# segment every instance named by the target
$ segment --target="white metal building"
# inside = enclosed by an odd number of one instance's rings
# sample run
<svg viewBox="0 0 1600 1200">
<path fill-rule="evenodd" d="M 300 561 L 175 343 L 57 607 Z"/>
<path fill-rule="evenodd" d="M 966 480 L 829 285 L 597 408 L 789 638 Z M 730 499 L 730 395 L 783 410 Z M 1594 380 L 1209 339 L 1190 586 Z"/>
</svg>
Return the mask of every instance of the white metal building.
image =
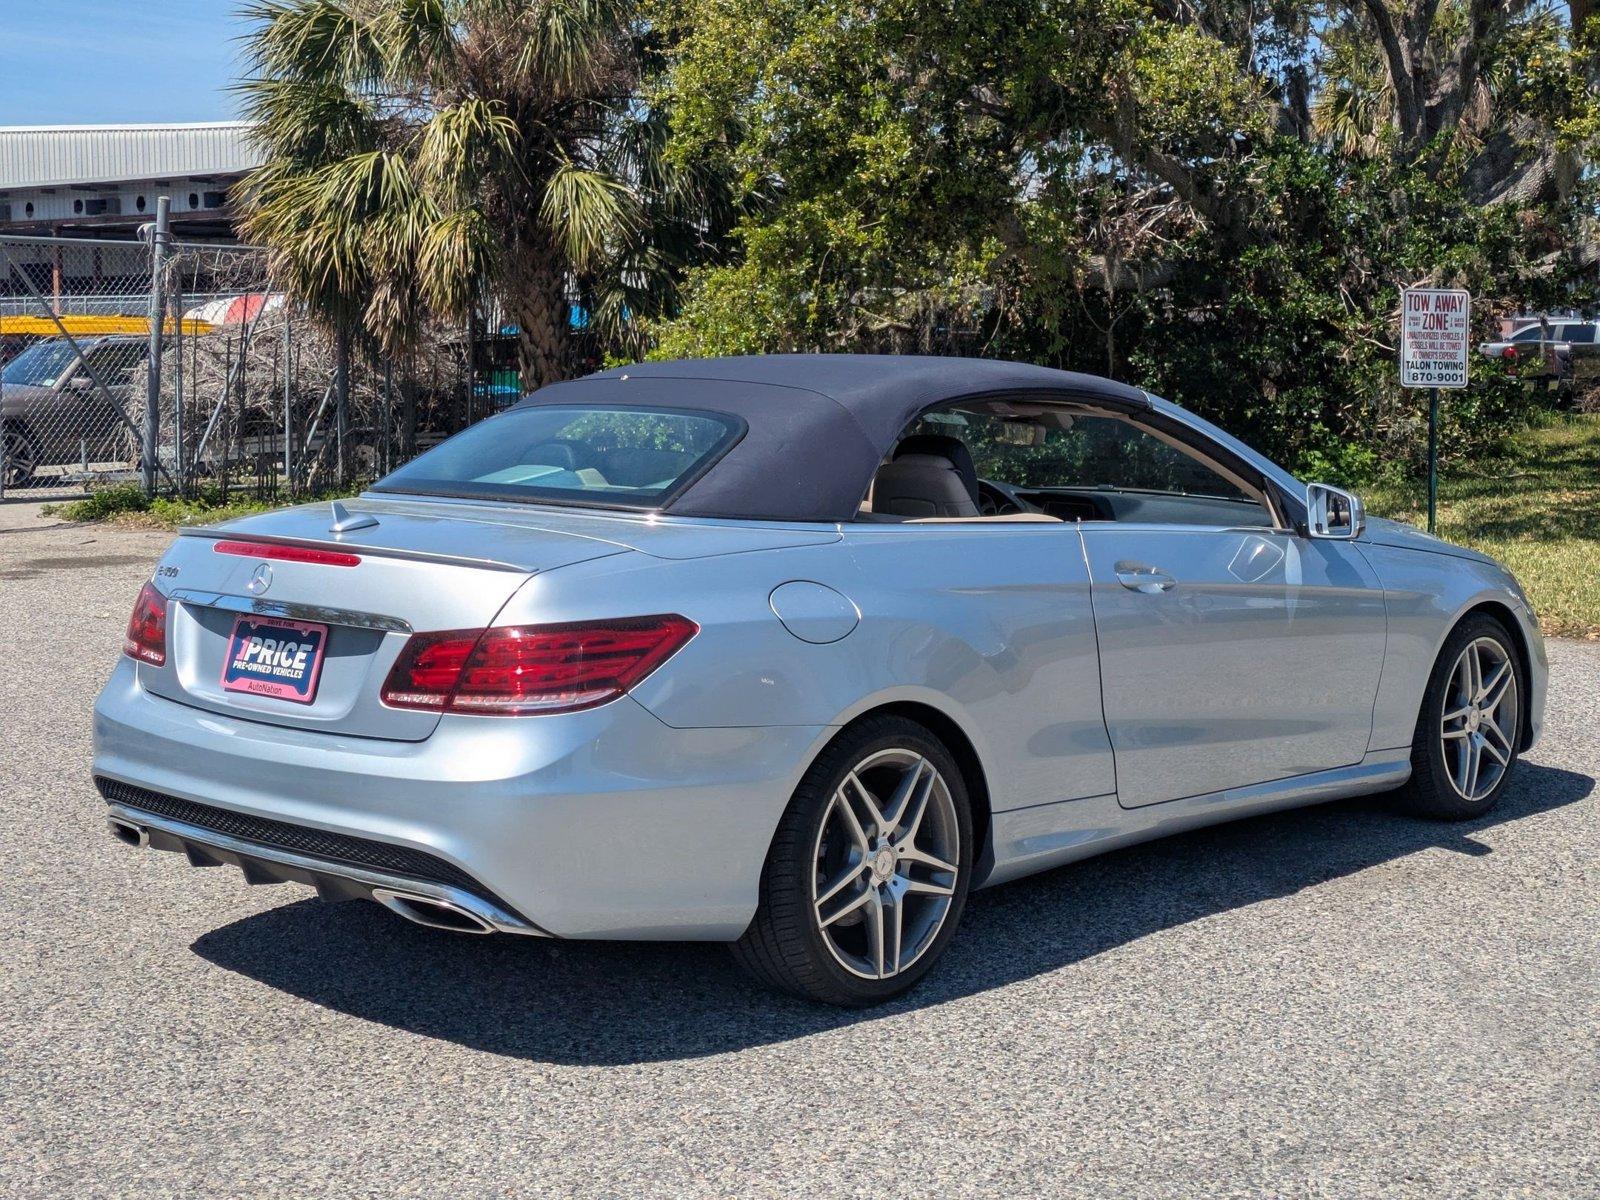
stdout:
<svg viewBox="0 0 1600 1200">
<path fill-rule="evenodd" d="M 173 228 L 184 238 L 232 240 L 233 228 L 228 201 L 228 190 L 259 164 L 262 156 L 249 140 L 247 124 L 232 122 L 146 125 L 0 127 L 0 232 L 122 238 L 132 236 L 139 225 L 153 218 L 158 195 L 170 196 Z"/>
</svg>

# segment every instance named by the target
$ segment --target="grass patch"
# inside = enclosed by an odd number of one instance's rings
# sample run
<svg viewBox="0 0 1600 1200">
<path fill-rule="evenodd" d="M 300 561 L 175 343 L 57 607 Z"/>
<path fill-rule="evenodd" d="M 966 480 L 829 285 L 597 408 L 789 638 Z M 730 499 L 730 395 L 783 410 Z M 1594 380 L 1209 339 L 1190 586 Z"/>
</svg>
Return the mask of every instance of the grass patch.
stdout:
<svg viewBox="0 0 1600 1200">
<path fill-rule="evenodd" d="M 203 492 L 192 498 L 147 498 L 138 484 L 125 484 L 101 489 L 82 499 L 44 507 L 42 511 L 68 521 L 81 522 L 105 521 L 125 527 L 156 529 L 175 529 L 181 526 L 218 523 L 286 506 L 292 502 L 288 499 L 223 498 L 218 491 Z M 353 497 L 362 489 L 357 487 L 296 497 L 292 504 Z"/>
<path fill-rule="evenodd" d="M 1600 414 L 1561 418 L 1518 435 L 1494 458 L 1441 470 L 1437 531 L 1442 538 L 1489 553 L 1512 570 L 1525 588 L 1547 634 L 1592 639 L 1600 638 Z M 1426 522 L 1426 479 L 1373 486 L 1362 490 L 1371 512 L 1424 526 Z"/>
</svg>

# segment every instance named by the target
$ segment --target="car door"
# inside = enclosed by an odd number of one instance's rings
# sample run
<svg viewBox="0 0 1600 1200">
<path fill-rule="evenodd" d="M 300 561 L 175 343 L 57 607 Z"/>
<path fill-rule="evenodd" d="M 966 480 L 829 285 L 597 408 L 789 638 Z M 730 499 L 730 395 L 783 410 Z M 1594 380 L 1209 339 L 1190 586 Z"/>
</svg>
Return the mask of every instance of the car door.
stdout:
<svg viewBox="0 0 1600 1200">
<path fill-rule="evenodd" d="M 92 462 L 125 453 L 128 401 L 137 375 L 142 380 L 146 346 L 134 338 L 107 339 L 84 350 L 84 360 L 66 382 L 62 394 L 72 418 L 74 442 Z"/>
<path fill-rule="evenodd" d="M 1085 526 L 1081 530 L 1090 571 L 1106 721 L 1115 756 L 1119 801 L 1129 808 L 1355 764 L 1368 750 L 1372 711 L 1383 654 L 1385 617 L 1381 585 L 1356 549 L 1346 544 L 1306 539 L 1283 531 L 1171 526 Z"/>
<path fill-rule="evenodd" d="M 1554 368 L 1548 361 L 1555 329 L 1536 324 L 1519 329 L 1509 338 L 1507 350 L 1514 372 L 1524 378 L 1536 380 Z"/>
<path fill-rule="evenodd" d="M 1106 725 L 1113 747 L 1119 802 L 1132 808 L 1356 764 L 1367 751 L 1385 640 L 1385 609 L 1381 583 L 1353 543 L 1308 538 L 1276 524 L 1271 511 L 1195 460 L 1180 464 L 1171 445 L 1149 446 L 1150 433 L 1128 433 L 1107 477 L 1122 482 L 1105 488 L 1114 519 L 1080 523 L 1079 530 L 1090 575 Z"/>
</svg>

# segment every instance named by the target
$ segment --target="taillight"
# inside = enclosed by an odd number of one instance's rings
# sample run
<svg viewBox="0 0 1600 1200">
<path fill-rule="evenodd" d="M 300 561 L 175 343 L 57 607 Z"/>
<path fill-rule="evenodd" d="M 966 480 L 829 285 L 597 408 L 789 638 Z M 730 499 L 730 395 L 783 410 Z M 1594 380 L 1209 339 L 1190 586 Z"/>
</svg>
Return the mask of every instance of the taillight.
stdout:
<svg viewBox="0 0 1600 1200">
<path fill-rule="evenodd" d="M 141 589 L 128 623 L 123 650 L 131 658 L 156 666 L 164 665 L 166 657 L 166 630 L 167 600 L 149 581 Z"/>
<path fill-rule="evenodd" d="M 671 614 L 604 621 L 420 633 L 410 637 L 387 677 L 381 693 L 383 702 L 393 707 L 492 715 L 524 715 L 574 711 L 601 705 L 624 695 L 675 653 L 698 632 L 698 626 L 687 618 Z"/>
<path fill-rule="evenodd" d="M 1508 346 L 1503 349 L 1502 354 L 1502 358 L 1513 360 L 1518 357 L 1518 350 L 1513 346 Z"/>
<path fill-rule="evenodd" d="M 288 561 L 330 566 L 353 567 L 361 563 L 360 557 L 349 553 L 273 543 L 230 540 L 219 540 L 213 543 L 213 552 L 278 561 Z"/>
</svg>

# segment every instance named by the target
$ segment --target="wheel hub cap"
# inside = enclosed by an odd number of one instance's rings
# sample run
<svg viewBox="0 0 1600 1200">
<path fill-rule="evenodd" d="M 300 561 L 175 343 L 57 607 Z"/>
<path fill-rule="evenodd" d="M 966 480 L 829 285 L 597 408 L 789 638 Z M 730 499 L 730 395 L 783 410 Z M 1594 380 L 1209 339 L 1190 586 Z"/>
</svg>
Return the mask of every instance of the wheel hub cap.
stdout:
<svg viewBox="0 0 1600 1200">
<path fill-rule="evenodd" d="M 881 884 L 886 881 L 895 873 L 896 863 L 896 857 L 892 849 L 886 846 L 878 850 L 872 861 L 872 871 L 875 881 Z"/>
</svg>

